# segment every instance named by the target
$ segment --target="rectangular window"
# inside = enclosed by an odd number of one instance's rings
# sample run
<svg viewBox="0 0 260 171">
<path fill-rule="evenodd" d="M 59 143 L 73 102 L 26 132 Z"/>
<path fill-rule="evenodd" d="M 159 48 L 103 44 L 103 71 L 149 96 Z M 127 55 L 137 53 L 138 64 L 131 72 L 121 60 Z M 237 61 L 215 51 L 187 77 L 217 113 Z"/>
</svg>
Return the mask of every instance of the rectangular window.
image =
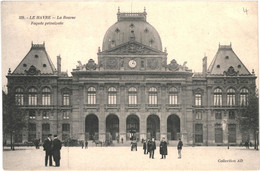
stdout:
<svg viewBox="0 0 260 171">
<path fill-rule="evenodd" d="M 228 94 L 227 97 L 227 105 L 230 106 L 234 106 L 235 104 L 235 94 Z"/>
<path fill-rule="evenodd" d="M 51 97 L 50 99 L 50 94 L 49 94 L 45 93 L 47 94 L 42 94 L 42 105 L 50 105 L 51 103 L 50 101 Z"/>
<path fill-rule="evenodd" d="M 37 94 L 29 94 L 28 99 L 28 105 L 37 105 Z"/>
<path fill-rule="evenodd" d="M 233 111 L 229 111 L 229 119 L 235 119 L 235 112 Z"/>
<path fill-rule="evenodd" d="M 70 132 L 70 124 L 62 124 L 62 131 L 65 132 Z"/>
<path fill-rule="evenodd" d="M 69 106 L 70 104 L 70 95 L 66 93 L 67 94 L 63 94 L 63 105 L 65 106 Z"/>
<path fill-rule="evenodd" d="M 48 124 L 42 124 L 42 131 L 45 132 L 49 132 L 50 130 L 50 125 Z"/>
<path fill-rule="evenodd" d="M 113 105 L 117 104 L 116 103 L 116 94 L 112 93 L 114 94 L 110 93 L 109 92 L 108 99 L 108 104 Z"/>
<path fill-rule="evenodd" d="M 36 117 L 36 111 L 34 110 L 30 110 L 29 113 L 29 119 L 35 119 Z"/>
<path fill-rule="evenodd" d="M 202 99 L 201 94 L 196 94 L 195 97 L 195 106 L 201 106 L 202 104 Z"/>
<path fill-rule="evenodd" d="M 63 111 L 63 119 L 69 119 L 69 113 L 71 112 L 67 111 Z"/>
<path fill-rule="evenodd" d="M 222 119 L 222 113 L 220 112 L 216 112 L 215 115 L 215 119 Z"/>
<path fill-rule="evenodd" d="M 216 124 L 215 127 L 215 143 L 223 143 L 223 132 L 222 125 L 220 124 Z"/>
<path fill-rule="evenodd" d="M 234 124 L 228 124 L 228 139 L 229 143 L 236 143 L 236 125 Z"/>
<path fill-rule="evenodd" d="M 136 105 L 137 103 L 137 94 L 129 94 L 129 104 L 132 105 Z"/>
<path fill-rule="evenodd" d="M 88 93 L 88 99 L 87 103 L 90 104 L 96 104 L 96 93 Z"/>
<path fill-rule="evenodd" d="M 49 112 L 47 111 L 43 111 L 42 114 L 43 119 L 49 119 Z"/>
<path fill-rule="evenodd" d="M 214 94 L 214 106 L 222 106 L 222 94 Z"/>
<path fill-rule="evenodd" d="M 196 120 L 201 120 L 202 118 L 202 113 L 200 112 L 196 112 Z"/>
<path fill-rule="evenodd" d="M 158 104 L 157 101 L 157 94 L 149 94 L 149 104 L 152 105 L 157 105 Z"/>
<path fill-rule="evenodd" d="M 15 94 L 15 100 L 17 105 L 24 105 L 24 95 L 22 94 Z"/>
<path fill-rule="evenodd" d="M 178 95 L 176 94 L 170 94 L 169 97 L 169 104 L 172 105 L 177 105 L 178 103 Z"/>
<path fill-rule="evenodd" d="M 203 143 L 203 125 L 201 124 L 195 124 L 195 143 Z"/>
</svg>

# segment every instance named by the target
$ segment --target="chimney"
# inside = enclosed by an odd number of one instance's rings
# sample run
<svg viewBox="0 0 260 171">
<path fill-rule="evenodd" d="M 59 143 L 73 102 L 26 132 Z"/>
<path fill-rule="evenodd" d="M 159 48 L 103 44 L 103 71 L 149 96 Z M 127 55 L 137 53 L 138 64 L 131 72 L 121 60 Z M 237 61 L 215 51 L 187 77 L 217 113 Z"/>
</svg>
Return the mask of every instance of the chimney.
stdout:
<svg viewBox="0 0 260 171">
<path fill-rule="evenodd" d="M 58 76 L 61 72 L 61 59 L 60 55 L 58 56 L 57 57 L 57 68 Z"/>
<path fill-rule="evenodd" d="M 203 68 L 202 73 L 204 77 L 207 75 L 207 58 L 206 55 L 203 59 Z"/>
</svg>

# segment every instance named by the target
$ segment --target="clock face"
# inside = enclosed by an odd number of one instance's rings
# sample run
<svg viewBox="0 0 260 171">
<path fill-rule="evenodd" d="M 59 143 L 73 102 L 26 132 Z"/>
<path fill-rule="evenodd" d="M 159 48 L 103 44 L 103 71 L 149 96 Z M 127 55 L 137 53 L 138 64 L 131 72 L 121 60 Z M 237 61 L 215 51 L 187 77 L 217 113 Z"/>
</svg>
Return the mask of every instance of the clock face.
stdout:
<svg viewBox="0 0 260 171">
<path fill-rule="evenodd" d="M 136 67 L 136 63 L 137 64 L 135 60 L 130 60 L 129 62 L 129 66 L 132 68 Z"/>
</svg>

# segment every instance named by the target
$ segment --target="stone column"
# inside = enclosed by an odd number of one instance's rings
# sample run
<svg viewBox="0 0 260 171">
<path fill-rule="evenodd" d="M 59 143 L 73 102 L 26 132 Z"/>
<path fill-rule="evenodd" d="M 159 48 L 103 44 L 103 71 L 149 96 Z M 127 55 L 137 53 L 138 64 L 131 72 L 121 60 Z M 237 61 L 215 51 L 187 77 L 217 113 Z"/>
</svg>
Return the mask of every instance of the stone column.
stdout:
<svg viewBox="0 0 260 171">
<path fill-rule="evenodd" d="M 105 141 L 106 137 L 105 133 L 106 131 L 106 120 L 104 108 L 104 104 L 106 99 L 105 96 L 106 96 L 104 90 L 104 83 L 100 83 L 99 85 L 99 89 L 98 94 L 99 98 L 97 99 L 99 104 L 100 104 L 99 108 L 99 112 L 98 116 L 99 120 L 99 140 L 103 142 Z"/>
</svg>

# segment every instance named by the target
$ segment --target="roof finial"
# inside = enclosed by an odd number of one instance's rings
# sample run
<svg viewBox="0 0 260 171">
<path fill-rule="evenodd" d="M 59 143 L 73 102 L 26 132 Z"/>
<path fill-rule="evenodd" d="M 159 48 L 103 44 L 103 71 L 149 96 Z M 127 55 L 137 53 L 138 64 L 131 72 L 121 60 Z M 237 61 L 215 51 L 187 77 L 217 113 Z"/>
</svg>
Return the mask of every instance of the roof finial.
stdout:
<svg viewBox="0 0 260 171">
<path fill-rule="evenodd" d="M 252 69 L 252 74 L 255 75 L 254 69 Z"/>
<path fill-rule="evenodd" d="M 120 7 L 118 5 L 118 13 L 120 13 Z"/>
<path fill-rule="evenodd" d="M 146 7 L 144 7 L 144 13 L 146 13 Z"/>
<path fill-rule="evenodd" d="M 8 69 L 8 74 L 11 74 L 11 68 Z"/>
<path fill-rule="evenodd" d="M 98 48 L 98 52 L 101 52 L 101 50 L 99 46 Z"/>
<path fill-rule="evenodd" d="M 165 46 L 164 52 L 167 53 L 167 48 Z"/>
<path fill-rule="evenodd" d="M 232 42 L 230 42 L 230 47 L 232 47 Z"/>
<path fill-rule="evenodd" d="M 45 41 L 43 41 L 43 47 L 45 47 Z"/>
<path fill-rule="evenodd" d="M 31 45 L 33 46 L 33 41 L 31 41 Z"/>
<path fill-rule="evenodd" d="M 220 41 L 219 43 L 219 48 L 220 46 Z"/>
</svg>

